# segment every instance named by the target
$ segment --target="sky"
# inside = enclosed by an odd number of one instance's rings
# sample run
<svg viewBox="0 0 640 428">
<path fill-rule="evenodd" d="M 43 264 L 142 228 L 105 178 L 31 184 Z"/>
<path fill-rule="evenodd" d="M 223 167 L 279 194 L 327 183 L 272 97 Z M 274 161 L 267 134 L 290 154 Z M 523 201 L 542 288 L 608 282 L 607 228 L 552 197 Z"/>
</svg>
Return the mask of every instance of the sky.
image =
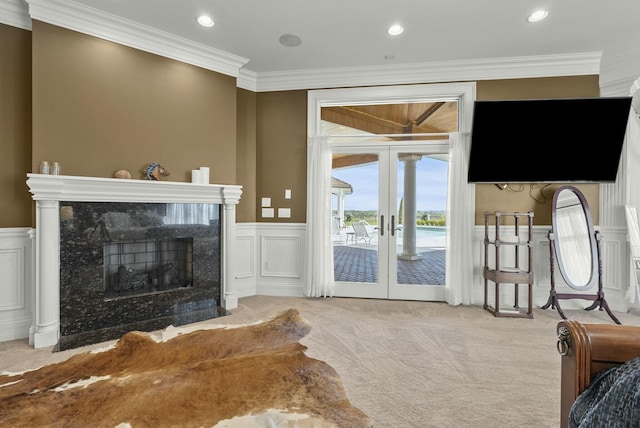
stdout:
<svg viewBox="0 0 640 428">
<path fill-rule="evenodd" d="M 448 163 L 444 161 L 424 157 L 417 162 L 416 179 L 416 189 L 417 211 L 446 211 Z M 345 211 L 353 210 L 377 210 L 378 172 L 377 173 L 378 163 L 361 166 L 332 170 L 332 176 L 353 185 L 353 193 L 344 197 Z M 401 192 L 404 178 L 404 162 L 398 162 L 398 178 L 399 188 L 397 202 L 398 206 L 402 196 Z M 337 210 L 337 197 L 333 196 L 333 208 Z"/>
</svg>

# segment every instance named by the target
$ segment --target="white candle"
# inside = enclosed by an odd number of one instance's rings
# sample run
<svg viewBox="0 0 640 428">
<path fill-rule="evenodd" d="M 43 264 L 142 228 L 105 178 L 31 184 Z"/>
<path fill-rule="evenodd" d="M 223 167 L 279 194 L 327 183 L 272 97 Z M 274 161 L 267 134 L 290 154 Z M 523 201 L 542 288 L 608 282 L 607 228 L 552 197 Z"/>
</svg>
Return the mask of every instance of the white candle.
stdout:
<svg viewBox="0 0 640 428">
<path fill-rule="evenodd" d="M 201 184 L 201 176 L 202 174 L 200 170 L 192 170 L 192 183 L 197 184 Z"/>
<path fill-rule="evenodd" d="M 201 171 L 200 177 L 202 185 L 203 184 L 209 184 L 210 182 L 210 168 L 208 167 L 200 167 L 200 173 Z"/>
</svg>

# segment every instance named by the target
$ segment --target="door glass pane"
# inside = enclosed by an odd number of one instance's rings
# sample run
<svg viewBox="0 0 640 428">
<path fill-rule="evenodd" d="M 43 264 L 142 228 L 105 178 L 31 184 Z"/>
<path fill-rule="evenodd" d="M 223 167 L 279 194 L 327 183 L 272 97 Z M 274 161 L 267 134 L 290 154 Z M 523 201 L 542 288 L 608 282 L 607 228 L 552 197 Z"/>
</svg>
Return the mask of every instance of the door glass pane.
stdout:
<svg viewBox="0 0 640 428">
<path fill-rule="evenodd" d="M 377 229 L 379 198 L 379 156 L 374 153 L 341 153 L 333 155 L 332 186 L 332 215 L 333 233 L 332 237 L 334 257 L 334 280 L 340 282 L 378 283 L 378 236 Z"/>
<path fill-rule="evenodd" d="M 446 213 L 448 166 L 448 157 L 444 155 L 437 155 L 421 153 L 399 153 L 397 160 L 397 184 L 396 205 L 398 221 L 396 239 L 396 284 L 427 285 L 445 285 L 446 223 Z"/>
</svg>

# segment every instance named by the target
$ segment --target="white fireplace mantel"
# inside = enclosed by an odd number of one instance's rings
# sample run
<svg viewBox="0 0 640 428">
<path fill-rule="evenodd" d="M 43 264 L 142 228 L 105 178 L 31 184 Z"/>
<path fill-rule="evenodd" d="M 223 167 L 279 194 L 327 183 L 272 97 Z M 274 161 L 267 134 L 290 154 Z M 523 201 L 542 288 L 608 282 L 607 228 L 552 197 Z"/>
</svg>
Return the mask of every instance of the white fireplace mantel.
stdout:
<svg viewBox="0 0 640 428">
<path fill-rule="evenodd" d="M 178 182 L 53 175 L 47 175 L 28 173 L 27 185 L 36 203 L 35 284 L 34 316 L 29 336 L 31 345 L 37 348 L 47 347 L 56 345 L 60 337 L 60 275 L 59 268 L 60 254 L 59 201 L 105 202 L 182 203 L 212 203 L 225 205 L 222 217 L 222 241 L 224 247 L 222 253 L 222 306 L 226 309 L 233 309 L 237 307 L 237 295 L 235 289 L 232 260 L 235 229 L 235 211 L 242 192 L 241 186 L 235 185 L 197 184 Z"/>
</svg>

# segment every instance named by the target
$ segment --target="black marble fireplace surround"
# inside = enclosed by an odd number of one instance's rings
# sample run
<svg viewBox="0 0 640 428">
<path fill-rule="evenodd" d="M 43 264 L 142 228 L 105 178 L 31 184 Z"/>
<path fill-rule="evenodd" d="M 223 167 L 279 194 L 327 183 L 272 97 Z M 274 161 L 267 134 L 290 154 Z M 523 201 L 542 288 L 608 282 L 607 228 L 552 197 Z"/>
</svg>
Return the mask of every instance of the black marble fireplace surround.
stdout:
<svg viewBox="0 0 640 428">
<path fill-rule="evenodd" d="M 131 330 L 148 331 L 164 328 L 170 325 L 181 325 L 226 315 L 226 311 L 221 305 L 221 204 L 101 202 L 70 202 L 60 201 L 60 339 L 56 351 L 117 338 Z"/>
</svg>

